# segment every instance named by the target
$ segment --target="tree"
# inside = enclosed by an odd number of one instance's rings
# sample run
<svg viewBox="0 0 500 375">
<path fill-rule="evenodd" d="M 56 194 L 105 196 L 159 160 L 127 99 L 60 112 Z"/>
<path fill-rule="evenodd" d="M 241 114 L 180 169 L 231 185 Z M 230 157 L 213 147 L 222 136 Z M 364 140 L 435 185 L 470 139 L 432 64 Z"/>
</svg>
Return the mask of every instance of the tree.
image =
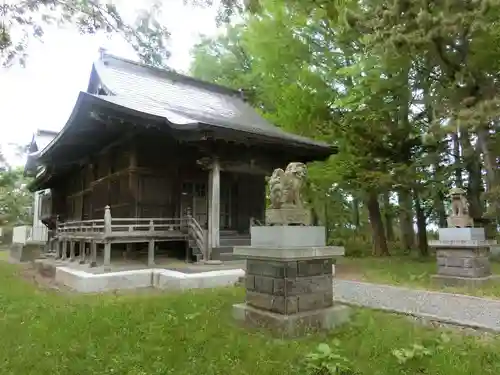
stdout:
<svg viewBox="0 0 500 375">
<path fill-rule="evenodd" d="M 353 86 L 353 77 L 338 74 L 355 56 L 356 43 L 344 43 L 344 33 L 337 38 L 326 22 L 321 22 L 322 14 L 308 14 L 300 10 L 270 2 L 262 2 L 267 12 L 249 20 L 239 42 L 250 64 L 243 64 L 241 53 L 235 54 L 231 48 L 223 48 L 224 54 L 199 46 L 195 54 L 194 73 L 205 78 L 210 77 L 216 82 L 243 83 L 253 82 L 252 90 L 257 94 L 259 106 L 270 120 L 296 133 L 329 141 L 338 145 L 341 152 L 326 165 L 322 165 L 322 181 L 316 181 L 316 185 L 328 187 L 337 184 L 338 188 L 362 197 L 366 202 L 374 232 L 375 253 L 383 255 L 388 252 L 378 199 L 378 189 L 386 175 L 386 157 L 377 158 L 365 151 L 372 149 L 378 153 L 379 143 L 374 143 L 373 133 L 367 134 L 367 125 L 358 117 L 360 112 L 347 110 L 349 98 L 345 98 L 345 88 Z M 233 61 L 247 67 L 240 75 L 234 67 Z M 218 39 L 213 45 L 227 45 L 227 41 Z M 381 124 L 373 116 L 368 126 Z M 286 49 L 278 55 L 273 52 L 286 45 Z M 344 47 L 341 52 L 335 51 L 335 44 Z M 339 105 L 333 103 L 343 100 L 347 101 Z M 214 71 L 206 67 L 218 66 Z M 227 74 L 238 75 L 238 80 Z M 380 137 L 384 131 L 380 129 Z"/>
<path fill-rule="evenodd" d="M 340 153 L 326 163 L 310 166 L 315 188 L 312 199 L 321 221 L 321 200 L 334 195 L 343 202 L 348 202 L 342 196 L 354 198 L 352 217 L 358 228 L 360 212 L 367 213 L 372 228 L 374 254 L 388 254 L 387 238 L 400 237 L 404 250 L 412 250 L 415 235 L 412 222 L 417 222 L 419 253 L 427 255 L 427 226 L 431 223 L 446 225 L 445 196 L 452 185 L 467 186 L 473 215 L 479 220 L 484 212 L 493 217 L 499 217 L 499 139 L 498 72 L 500 27 L 497 22 L 499 9 L 496 0 L 439 3 L 394 1 L 388 3 L 377 0 L 337 2 L 322 0 L 299 0 L 284 2 L 260 0 L 247 2 L 252 8 L 246 12 L 242 2 L 225 1 L 226 15 L 243 14 L 237 35 L 206 41 L 196 49 L 193 73 L 199 77 L 252 91 L 251 102 L 271 120 L 290 131 L 336 143 Z M 393 232 L 395 222 L 399 222 L 399 232 Z M 399 205 L 392 200 L 397 192 Z"/>
<path fill-rule="evenodd" d="M 26 61 L 28 44 L 31 39 L 42 39 L 44 35 L 44 29 L 46 25 L 56 25 L 61 26 L 70 24 L 76 26 L 81 33 L 92 34 L 102 30 L 108 33 L 119 33 L 129 41 L 143 61 L 152 65 L 163 66 L 169 55 L 166 45 L 169 35 L 167 28 L 159 23 L 157 19 L 161 9 L 160 3 L 156 2 L 151 9 L 140 11 L 134 24 L 127 24 L 122 18 L 116 6 L 111 3 L 102 3 L 98 0 L 22 0 L 15 2 L 7 2 L 0 6 L 0 62 L 5 66 L 18 62 L 23 65 Z"/>
<path fill-rule="evenodd" d="M 28 190 L 26 186 L 29 181 L 23 175 L 23 170 L 20 168 L 10 169 L 12 168 L 5 168 L 0 171 L 0 226 L 12 226 L 30 223 L 32 219 L 30 213 L 30 208 L 33 202 L 33 196 Z"/>
</svg>

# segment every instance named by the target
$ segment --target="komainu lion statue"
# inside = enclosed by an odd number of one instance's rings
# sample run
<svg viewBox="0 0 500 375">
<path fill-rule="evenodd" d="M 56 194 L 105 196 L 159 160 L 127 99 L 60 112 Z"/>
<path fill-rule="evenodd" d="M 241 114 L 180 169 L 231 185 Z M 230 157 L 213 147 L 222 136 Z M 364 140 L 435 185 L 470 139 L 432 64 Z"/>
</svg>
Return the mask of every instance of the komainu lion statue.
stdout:
<svg viewBox="0 0 500 375">
<path fill-rule="evenodd" d="M 464 216 L 469 214 L 469 205 L 465 195 L 466 194 L 464 190 L 460 188 L 454 188 L 450 190 L 451 204 L 451 212 L 450 216 Z"/>
<path fill-rule="evenodd" d="M 454 188 L 450 190 L 451 204 L 451 210 L 450 214 L 447 219 L 448 227 L 457 228 L 474 227 L 474 221 L 469 215 L 469 206 L 468 202 L 466 198 L 466 193 L 463 189 L 459 188 Z"/>
<path fill-rule="evenodd" d="M 287 167 L 285 171 L 279 168 L 274 170 L 272 175 L 268 180 L 270 192 L 271 207 L 275 209 L 281 208 L 284 206 L 291 207 L 302 208 L 303 204 L 301 193 L 307 174 L 307 168 L 304 163 L 296 162 L 291 162 Z"/>
<path fill-rule="evenodd" d="M 281 208 L 282 202 L 283 193 L 282 189 L 281 180 L 285 173 L 281 168 L 279 168 L 274 170 L 271 176 L 267 180 L 269 185 L 271 208 Z"/>
</svg>

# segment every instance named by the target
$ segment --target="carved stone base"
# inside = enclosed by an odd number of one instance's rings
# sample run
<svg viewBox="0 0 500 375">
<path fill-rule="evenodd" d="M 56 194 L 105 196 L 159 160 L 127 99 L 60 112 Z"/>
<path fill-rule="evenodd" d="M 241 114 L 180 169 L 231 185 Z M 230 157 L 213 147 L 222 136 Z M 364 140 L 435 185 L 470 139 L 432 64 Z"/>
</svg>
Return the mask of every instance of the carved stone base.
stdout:
<svg viewBox="0 0 500 375">
<path fill-rule="evenodd" d="M 267 209 L 265 215 L 266 225 L 305 225 L 307 226 L 312 224 L 312 216 L 310 210 L 302 208 L 282 208 L 278 209 Z"/>
</svg>

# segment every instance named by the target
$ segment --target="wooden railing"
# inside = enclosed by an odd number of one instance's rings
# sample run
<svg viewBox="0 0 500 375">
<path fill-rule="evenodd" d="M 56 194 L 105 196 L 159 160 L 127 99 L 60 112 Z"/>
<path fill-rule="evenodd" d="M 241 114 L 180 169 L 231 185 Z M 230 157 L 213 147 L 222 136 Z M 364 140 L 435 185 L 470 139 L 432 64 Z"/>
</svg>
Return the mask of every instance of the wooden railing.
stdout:
<svg viewBox="0 0 500 375">
<path fill-rule="evenodd" d="M 100 219 L 77 221 L 57 222 L 57 237 L 72 239 L 70 238 L 81 239 L 92 238 L 101 239 L 121 237 L 121 238 L 134 237 L 144 238 L 157 237 L 171 237 L 175 238 L 180 237 L 188 238 L 194 242 L 205 260 L 209 259 L 208 238 L 207 239 L 208 232 L 202 228 L 196 219 L 188 212 L 187 216 L 183 218 L 112 218 L 109 206 L 106 206 L 105 210 L 104 219 Z"/>
<path fill-rule="evenodd" d="M 186 218 L 187 222 L 186 221 L 188 232 L 189 238 L 195 241 L 196 245 L 201 252 L 204 260 L 208 260 L 209 257 L 208 252 L 208 248 L 207 231 L 203 229 L 195 218 L 188 213 Z"/>
<path fill-rule="evenodd" d="M 186 226 L 186 219 L 180 218 L 112 218 L 109 206 L 106 206 L 105 210 L 104 219 L 99 219 L 79 221 L 73 221 L 58 223 L 57 228 L 57 235 L 65 237 L 80 236 L 87 237 L 115 237 L 120 236 L 124 237 L 131 236 L 140 236 L 144 235 L 145 237 L 158 236 L 181 236 Z"/>
</svg>

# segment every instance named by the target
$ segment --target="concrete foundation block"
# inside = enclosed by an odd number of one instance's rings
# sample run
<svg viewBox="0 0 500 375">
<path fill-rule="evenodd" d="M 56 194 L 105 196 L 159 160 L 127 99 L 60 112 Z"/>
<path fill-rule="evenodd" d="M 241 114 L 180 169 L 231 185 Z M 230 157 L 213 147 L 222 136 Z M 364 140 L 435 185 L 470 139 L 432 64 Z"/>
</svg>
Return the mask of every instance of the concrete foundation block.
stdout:
<svg viewBox="0 0 500 375">
<path fill-rule="evenodd" d="M 233 305 L 233 316 L 235 320 L 253 328 L 264 328 L 278 335 L 288 337 L 294 337 L 303 335 L 307 333 L 322 330 L 330 330 L 349 321 L 351 309 L 344 305 L 337 305 L 322 309 L 306 312 L 284 315 L 258 309 L 246 304 Z"/>
<path fill-rule="evenodd" d="M 288 247 L 322 247 L 326 246 L 325 228 L 317 226 L 257 226 L 255 227 L 251 227 L 251 246 L 271 247 L 275 248 Z"/>
<path fill-rule="evenodd" d="M 439 228 L 438 230 L 439 240 L 444 241 L 467 241 L 471 240 L 478 241 L 483 241 L 486 239 L 485 232 L 484 228 Z"/>
<path fill-rule="evenodd" d="M 86 272 L 65 267 L 57 267 L 55 277 L 56 281 L 63 284 L 76 291 L 84 293 L 94 293 L 118 290 L 122 290 L 152 287 L 152 270 L 147 269 L 141 270 L 126 271 L 98 274 L 90 274 Z"/>
<path fill-rule="evenodd" d="M 344 247 L 335 246 L 315 247 L 286 247 L 281 248 L 271 247 L 237 246 L 233 248 L 233 254 L 238 256 L 242 259 L 259 259 L 268 262 L 277 261 L 307 259 L 331 259 L 338 256 L 342 256 L 346 253 Z"/>
<path fill-rule="evenodd" d="M 245 271 L 241 269 L 235 269 L 231 270 L 221 270 L 198 273 L 191 274 L 187 274 L 175 271 L 167 270 L 162 270 L 158 272 L 156 287 L 160 289 L 180 290 L 204 288 L 214 288 L 234 285 L 245 275 Z"/>
</svg>

